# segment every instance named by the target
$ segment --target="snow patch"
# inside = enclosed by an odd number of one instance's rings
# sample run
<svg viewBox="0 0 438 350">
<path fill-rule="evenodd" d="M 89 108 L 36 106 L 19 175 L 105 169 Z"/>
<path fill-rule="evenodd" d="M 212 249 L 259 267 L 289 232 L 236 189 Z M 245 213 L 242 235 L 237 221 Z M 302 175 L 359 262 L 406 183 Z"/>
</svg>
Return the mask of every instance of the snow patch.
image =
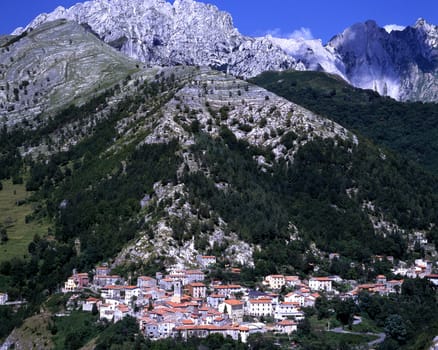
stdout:
<svg viewBox="0 0 438 350">
<path fill-rule="evenodd" d="M 391 33 L 393 31 L 402 31 L 407 27 L 399 25 L 395 24 L 389 24 L 382 27 L 389 33 Z"/>
</svg>

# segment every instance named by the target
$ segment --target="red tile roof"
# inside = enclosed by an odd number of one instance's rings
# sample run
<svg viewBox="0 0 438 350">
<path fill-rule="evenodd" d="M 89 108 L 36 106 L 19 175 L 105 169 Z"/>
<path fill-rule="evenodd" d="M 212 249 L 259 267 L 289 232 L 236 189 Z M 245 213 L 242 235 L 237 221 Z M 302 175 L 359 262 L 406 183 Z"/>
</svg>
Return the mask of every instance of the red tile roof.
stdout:
<svg viewBox="0 0 438 350">
<path fill-rule="evenodd" d="M 291 320 L 283 320 L 279 322 L 278 321 L 277 325 L 286 326 L 290 326 L 297 325 L 297 323 Z"/>
<path fill-rule="evenodd" d="M 189 285 L 189 286 L 196 287 L 206 287 L 204 283 L 199 282 L 195 282 L 190 284 Z"/>
<path fill-rule="evenodd" d="M 263 299 L 251 299 L 248 301 L 252 304 L 257 304 L 268 303 L 272 303 L 272 299 L 265 298 Z"/>
<path fill-rule="evenodd" d="M 206 325 L 194 325 L 192 326 L 181 326 L 174 328 L 178 331 L 179 330 L 208 330 L 215 331 L 240 330 L 240 326 L 226 326 Z"/>
<path fill-rule="evenodd" d="M 182 321 L 182 324 L 185 325 L 194 325 L 194 324 L 193 320 L 187 319 L 186 319 Z"/>
<path fill-rule="evenodd" d="M 324 282 L 333 281 L 330 278 L 326 277 L 312 277 L 311 280 L 315 280 L 317 281 Z"/>
<path fill-rule="evenodd" d="M 88 302 L 95 302 L 99 301 L 99 299 L 91 297 L 90 297 L 85 300 Z"/>
<path fill-rule="evenodd" d="M 233 299 L 231 300 L 225 300 L 224 302 L 229 305 L 234 306 L 243 305 L 243 302 L 239 300 L 235 300 Z"/>
</svg>

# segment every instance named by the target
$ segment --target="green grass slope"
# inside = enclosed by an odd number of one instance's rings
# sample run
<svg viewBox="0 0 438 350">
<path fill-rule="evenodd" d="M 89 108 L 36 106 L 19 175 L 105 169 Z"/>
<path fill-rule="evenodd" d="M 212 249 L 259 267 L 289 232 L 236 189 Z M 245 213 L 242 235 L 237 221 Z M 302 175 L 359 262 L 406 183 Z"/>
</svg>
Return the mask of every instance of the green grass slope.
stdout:
<svg viewBox="0 0 438 350">
<path fill-rule="evenodd" d="M 11 181 L 2 181 L 3 188 L 0 192 L 0 222 L 7 231 L 8 240 L 0 245 L 0 262 L 8 260 L 14 257 L 20 257 L 27 256 L 29 243 L 31 242 L 35 235 L 43 235 L 47 233 L 47 225 L 36 221 L 26 222 L 26 216 L 31 215 L 34 210 L 32 203 L 26 202 L 30 195 L 26 190 L 24 184 L 13 185 Z"/>
</svg>

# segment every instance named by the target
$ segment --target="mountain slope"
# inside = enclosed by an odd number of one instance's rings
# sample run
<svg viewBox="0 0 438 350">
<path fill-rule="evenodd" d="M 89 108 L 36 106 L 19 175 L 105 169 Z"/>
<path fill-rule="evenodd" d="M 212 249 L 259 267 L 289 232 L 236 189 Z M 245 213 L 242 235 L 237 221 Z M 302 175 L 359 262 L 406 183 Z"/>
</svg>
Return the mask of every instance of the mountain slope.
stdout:
<svg viewBox="0 0 438 350">
<path fill-rule="evenodd" d="M 198 253 L 226 252 L 226 260 L 255 267 L 258 274 L 307 269 L 306 257 L 312 244 L 325 251 L 336 251 L 353 260 L 365 260 L 372 254 L 389 254 L 401 258 L 408 254 L 409 234 L 419 231 L 427 235 L 436 217 L 437 187 L 433 177 L 362 141 L 340 126 L 260 88 L 215 71 L 185 67 L 146 71 L 103 98 L 102 106 L 113 104 L 110 112 L 96 121 L 96 125 L 87 136 L 78 137 L 76 145 L 69 143 L 71 136 L 59 144 L 59 150 L 70 149 L 50 156 L 48 165 L 28 160 L 30 169 L 27 186 L 39 192 L 38 196 L 46 201 L 47 214 L 53 219 L 56 239 L 67 246 L 80 237 L 82 256 L 70 262 L 81 266 L 117 255 L 116 264 L 143 266 L 146 261 L 155 261 L 156 266 L 191 263 Z M 51 135 L 39 132 L 39 138 L 26 137 L 20 147 L 27 153 L 39 152 L 36 145 Z M 85 104 L 74 115 L 88 114 L 87 121 L 98 111 Z M 286 257 L 291 254 L 296 257 L 293 263 Z M 271 253 L 276 250 L 278 254 L 273 259 Z M 34 215 L 44 215 L 44 209 Z"/>
<path fill-rule="evenodd" d="M 17 36 L 10 37 L 1 44 L 0 65 L 0 123 L 12 126 L 22 122 L 35 126 L 39 123 L 36 119 L 42 112 L 46 115 L 71 103 L 81 104 L 87 100 L 90 94 L 97 94 L 124 78 L 129 74 L 138 71 L 138 62 L 132 60 L 104 44 L 94 35 L 76 23 L 63 20 L 48 22 L 33 30 L 26 31 Z"/>
<path fill-rule="evenodd" d="M 41 86 L 54 94 L 46 103 L 49 112 L 66 107 L 56 114 L 42 113 L 38 119 L 26 119 L 32 128 L 3 129 L 1 135 L 0 177 L 26 181 L 27 190 L 38 191 L 35 200 L 40 202 L 35 218 L 46 216 L 52 220 L 54 236 L 65 251 L 66 268 L 75 265 L 87 267 L 100 260 L 114 258 L 117 265 L 153 263 L 158 267 L 193 263 L 197 253 L 226 253 L 227 262 L 246 265 L 258 274 L 286 271 L 302 271 L 310 268 L 307 259 L 323 256 L 324 252 L 337 251 L 352 261 L 366 261 L 373 254 L 389 254 L 399 258 L 412 257 L 413 246 L 412 235 L 426 236 L 436 242 L 437 192 L 435 177 L 358 137 L 340 125 L 263 89 L 206 67 L 187 66 L 141 69 L 74 22 L 45 22 L 56 14 L 40 17 L 41 25 L 18 36 L 2 39 L 5 51 L 24 52 L 33 45 L 34 36 L 42 35 L 47 41 L 56 34 L 63 40 L 47 45 L 56 68 L 69 66 L 76 46 L 65 42 L 67 32 L 78 33 L 79 47 L 86 46 L 91 52 L 70 64 L 90 65 L 94 70 L 74 68 L 84 74 L 67 74 L 66 82 L 55 68 L 55 85 Z M 114 22 L 114 11 L 128 4 L 118 0 L 110 3 L 98 1 L 81 4 L 72 10 L 57 9 L 61 17 L 66 13 L 87 15 L 84 9 L 89 7 L 95 21 L 102 27 Z M 139 9 L 159 19 L 172 9 L 188 7 L 187 13 L 211 11 L 216 17 L 217 9 L 187 1 L 177 2 L 172 6 L 151 0 Z M 322 94 L 330 98 L 337 95 L 338 85 L 343 95 L 348 87 L 342 80 L 336 80 L 335 88 Z M 82 245 L 82 257 L 72 257 L 72 243 L 78 237 Z M 114 76 L 105 77 L 105 72 L 112 71 L 113 55 L 122 69 Z M 88 101 L 75 107 L 70 106 L 72 89 L 78 93 L 77 101 Z M 360 92 L 364 106 L 377 95 L 370 92 Z M 304 101 L 317 97 L 311 90 L 304 89 Z M 104 93 L 89 97 L 90 90 L 97 91 L 111 85 Z M 8 58 L 13 68 L 15 62 L 31 62 L 25 56 L 19 60 Z M 50 281 L 38 281 L 46 289 L 54 288 Z M 24 97 L 30 85 L 21 83 Z M 90 58 L 101 60 L 103 65 L 90 63 Z M 164 12 L 158 15 L 154 10 L 159 4 Z M 10 123 L 18 123 L 10 110 Z M 59 99 L 65 89 L 69 98 Z M 19 85 L 20 73 L 12 76 Z M 57 78 L 64 82 L 57 91 Z M 287 255 L 294 255 L 295 261 L 291 264 Z M 36 111 L 30 110 L 25 116 L 34 116 Z M 57 270 L 55 275 L 61 276 L 65 271 Z M 222 13 L 220 24 L 228 17 Z M 22 73 L 29 69 L 11 69 Z M 282 80 L 273 78 L 274 85 Z M 22 98 L 18 87 L 18 102 Z"/>
<path fill-rule="evenodd" d="M 316 72 L 290 72 L 267 72 L 251 80 L 253 82 L 277 94 L 306 107 L 315 112 L 331 118 L 345 127 L 369 138 L 375 142 L 419 163 L 436 174 L 438 170 L 438 113 L 435 103 L 401 103 L 391 99 L 380 96 L 372 90 L 363 90 L 354 88 L 338 77 Z"/>
</svg>

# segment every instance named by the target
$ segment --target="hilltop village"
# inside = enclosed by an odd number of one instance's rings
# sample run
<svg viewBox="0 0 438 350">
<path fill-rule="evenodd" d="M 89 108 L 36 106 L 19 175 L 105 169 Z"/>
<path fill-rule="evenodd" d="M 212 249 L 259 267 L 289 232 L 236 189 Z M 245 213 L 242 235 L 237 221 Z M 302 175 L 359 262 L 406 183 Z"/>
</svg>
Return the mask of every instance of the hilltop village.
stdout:
<svg viewBox="0 0 438 350">
<path fill-rule="evenodd" d="M 111 272 L 111 268 L 106 263 L 96 267 L 92 273 L 79 273 L 75 271 L 64 284 L 62 292 L 69 296 L 67 310 L 79 309 L 99 315 L 99 319 L 105 322 L 117 322 L 129 315 L 137 319 L 139 328 L 144 335 L 152 340 L 170 338 L 206 337 L 211 334 L 219 334 L 246 343 L 250 334 L 269 332 L 290 334 L 296 331 L 299 323 L 305 318 L 304 308 L 313 308 L 318 298 L 323 296 L 329 298 L 338 297 L 343 300 L 355 299 L 361 291 L 383 295 L 400 292 L 404 276 L 430 279 L 434 284 L 438 285 L 438 275 L 432 273 L 432 263 L 419 259 L 409 268 L 393 268 L 398 279 L 389 280 L 383 275 L 378 275 L 375 280 L 365 284 L 360 284 L 353 280 L 344 280 L 338 276 L 310 277 L 303 279 L 298 276 L 268 275 L 253 289 L 237 284 L 226 283 L 221 280 L 208 278 L 208 273 L 216 264 L 216 256 L 197 256 L 198 269 L 186 269 L 170 268 L 167 274 L 157 273 L 153 276 L 139 276 L 134 284 Z M 240 268 L 227 267 L 228 272 L 237 276 L 241 273 Z M 3 304 L 7 303 L 7 295 L 2 293 L 0 300 Z M 378 255 L 375 259 L 388 259 Z M 331 259 L 336 259 L 338 255 L 332 254 Z"/>
</svg>

